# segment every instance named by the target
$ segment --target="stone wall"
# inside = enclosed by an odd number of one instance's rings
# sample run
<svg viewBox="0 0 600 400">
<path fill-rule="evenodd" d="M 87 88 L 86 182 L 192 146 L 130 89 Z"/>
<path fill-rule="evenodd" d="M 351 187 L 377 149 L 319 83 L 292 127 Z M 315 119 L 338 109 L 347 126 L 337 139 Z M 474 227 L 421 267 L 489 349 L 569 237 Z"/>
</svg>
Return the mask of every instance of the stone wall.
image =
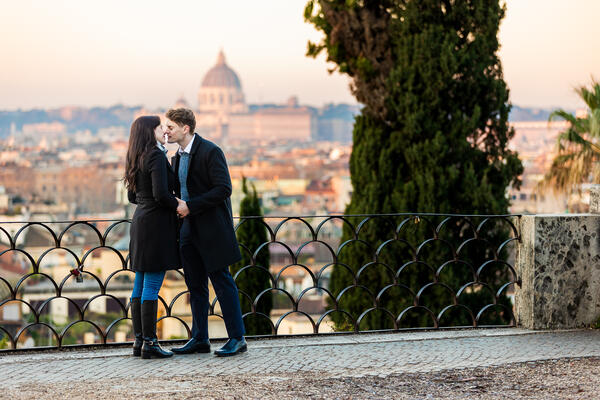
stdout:
<svg viewBox="0 0 600 400">
<path fill-rule="evenodd" d="M 600 316 L 600 214 L 596 214 L 600 204 L 600 191 L 592 192 L 591 214 L 541 215 L 528 215 L 520 217 L 518 221 L 521 238 L 517 251 L 515 268 L 522 284 L 515 287 L 515 317 L 518 325 L 530 329 L 564 329 L 585 327 L 594 324 Z"/>
</svg>

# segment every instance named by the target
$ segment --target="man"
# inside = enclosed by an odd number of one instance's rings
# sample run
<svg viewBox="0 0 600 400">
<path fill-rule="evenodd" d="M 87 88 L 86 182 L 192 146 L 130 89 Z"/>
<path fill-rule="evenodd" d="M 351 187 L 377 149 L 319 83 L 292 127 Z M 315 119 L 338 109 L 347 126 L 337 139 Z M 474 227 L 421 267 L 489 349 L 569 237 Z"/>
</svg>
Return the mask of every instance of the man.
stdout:
<svg viewBox="0 0 600 400">
<path fill-rule="evenodd" d="M 178 178 L 176 189 L 177 196 L 183 200 L 177 209 L 178 214 L 183 220 L 180 232 L 180 248 L 186 284 L 189 290 L 193 321 L 191 339 L 182 347 L 171 349 L 175 354 L 210 353 L 210 344 L 208 336 L 208 320 L 209 300 L 208 279 L 210 278 L 221 308 L 229 339 L 223 347 L 214 353 L 218 356 L 230 356 L 247 351 L 247 344 L 244 338 L 245 330 L 242 318 L 237 287 L 227 267 L 240 260 L 241 256 L 233 225 L 230 197 L 232 190 L 230 177 L 224 154 L 218 146 L 194 133 L 195 117 L 191 110 L 183 108 L 170 109 L 166 114 L 166 133 L 169 143 L 179 143 L 179 150 L 172 160 L 174 171 Z"/>
</svg>

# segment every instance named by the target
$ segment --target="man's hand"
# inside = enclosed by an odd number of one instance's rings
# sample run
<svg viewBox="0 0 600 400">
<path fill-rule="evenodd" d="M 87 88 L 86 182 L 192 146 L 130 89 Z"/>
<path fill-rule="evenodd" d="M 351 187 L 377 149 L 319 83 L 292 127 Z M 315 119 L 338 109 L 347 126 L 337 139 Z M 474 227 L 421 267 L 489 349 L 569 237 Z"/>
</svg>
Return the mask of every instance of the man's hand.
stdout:
<svg viewBox="0 0 600 400">
<path fill-rule="evenodd" d="M 176 210 L 179 217 L 182 218 L 183 218 L 189 215 L 190 212 L 186 202 L 178 198 L 177 197 L 178 205 L 177 210 Z"/>
</svg>

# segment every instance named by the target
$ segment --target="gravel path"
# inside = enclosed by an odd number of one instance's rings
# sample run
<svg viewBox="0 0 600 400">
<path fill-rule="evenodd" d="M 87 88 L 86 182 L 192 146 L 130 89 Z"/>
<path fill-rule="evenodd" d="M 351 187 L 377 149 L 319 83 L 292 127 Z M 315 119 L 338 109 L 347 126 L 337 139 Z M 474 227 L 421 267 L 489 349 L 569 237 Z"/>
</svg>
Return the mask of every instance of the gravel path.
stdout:
<svg viewBox="0 0 600 400">
<path fill-rule="evenodd" d="M 541 399 L 591 399 L 600 397 L 600 358 L 593 358 L 553 360 L 514 364 L 498 367 L 474 368 L 426 373 L 409 373 L 384 377 L 331 377 L 313 373 L 262 375 L 247 374 L 221 377 L 179 377 L 166 380 L 153 378 L 149 379 L 137 379 L 134 383 L 121 379 L 107 379 L 90 382 L 75 382 L 63 384 L 27 384 L 3 392 L 0 398 L 13 399 L 167 399 L 322 399 Z"/>
<path fill-rule="evenodd" d="M 217 358 L 209 354 L 180 356 L 167 360 L 143 360 L 129 356 L 129 349 L 110 349 L 3 354 L 0 358 L 0 399 L 163 399 L 285 399 L 308 398 L 347 399 L 581 399 L 600 398 L 600 330 L 590 330 L 551 332 L 536 332 L 516 329 L 353 335 L 299 338 L 284 338 L 249 342 L 249 352 L 232 358 Z"/>
</svg>

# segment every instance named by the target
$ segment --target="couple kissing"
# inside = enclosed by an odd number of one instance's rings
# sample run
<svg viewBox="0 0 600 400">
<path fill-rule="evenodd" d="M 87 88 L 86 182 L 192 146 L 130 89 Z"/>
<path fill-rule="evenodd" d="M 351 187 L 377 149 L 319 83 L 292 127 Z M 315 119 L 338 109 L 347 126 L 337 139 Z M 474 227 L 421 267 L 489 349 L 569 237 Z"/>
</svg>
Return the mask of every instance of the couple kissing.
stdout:
<svg viewBox="0 0 600 400">
<path fill-rule="evenodd" d="M 208 331 L 209 293 L 208 278 L 212 283 L 221 308 L 229 339 L 223 347 L 215 351 L 216 356 L 232 356 L 246 351 L 245 331 L 236 285 L 227 267 L 240 260 L 241 256 L 234 230 L 230 197 L 233 189 L 224 153 L 218 146 L 195 133 L 195 116 L 191 110 L 184 108 L 168 110 L 164 128 L 158 116 L 143 116 L 136 119 L 131 127 L 124 179 L 129 201 L 137 205 L 130 227 L 130 267 L 136 273 L 130 301 L 132 324 L 135 337 L 132 355 L 144 358 L 166 358 L 176 354 L 207 353 L 211 352 Z M 184 345 L 167 351 L 161 348 L 156 333 L 158 294 L 167 270 L 178 270 L 182 265 L 188 290 L 193 321 L 190 340 Z M 169 143 L 178 143 L 179 149 L 169 164 L 166 154 L 165 136 Z"/>
</svg>

